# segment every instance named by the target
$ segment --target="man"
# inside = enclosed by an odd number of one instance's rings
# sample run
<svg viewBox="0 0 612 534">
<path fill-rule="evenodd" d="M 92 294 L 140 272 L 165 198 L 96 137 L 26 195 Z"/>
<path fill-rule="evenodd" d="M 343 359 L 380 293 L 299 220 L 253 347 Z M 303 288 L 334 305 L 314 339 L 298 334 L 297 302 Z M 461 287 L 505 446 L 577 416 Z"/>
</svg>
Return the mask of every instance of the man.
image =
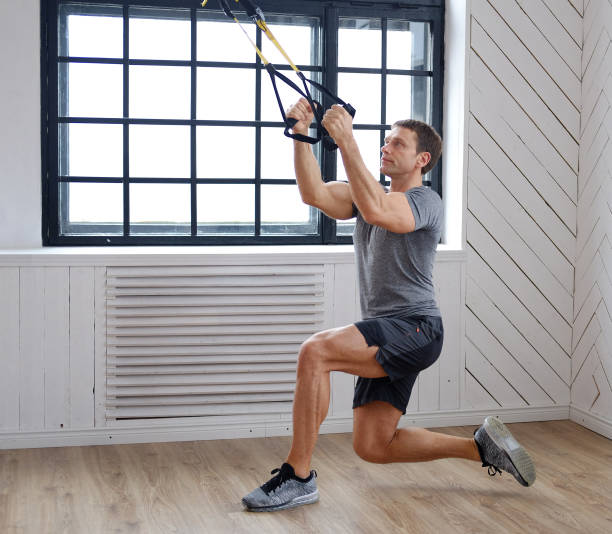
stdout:
<svg viewBox="0 0 612 534">
<path fill-rule="evenodd" d="M 482 462 L 491 475 L 507 471 L 526 487 L 535 481 L 535 469 L 530 458 L 501 422 L 489 416 L 476 432 L 474 439 L 451 436 L 418 428 L 397 428 L 400 417 L 405 412 L 413 385 L 419 372 L 433 364 L 441 353 L 443 338 L 443 324 L 434 294 L 432 271 L 443 222 L 443 206 L 438 194 L 422 185 L 422 176 L 434 166 L 441 153 L 441 139 L 432 127 L 419 121 L 401 121 L 394 124 L 381 149 L 381 172 L 391 179 L 388 193 L 366 169 L 353 135 L 352 118 L 341 106 L 333 106 L 325 115 L 322 123 L 338 146 L 349 182 L 324 182 L 310 145 L 294 140 L 295 173 L 302 200 L 336 219 L 349 219 L 356 216 L 354 243 L 363 320 L 351 325 L 317 333 L 302 345 L 298 359 L 296 389 L 293 407 L 293 441 L 288 457 L 272 479 L 243 498 L 243 503 L 249 511 L 274 511 L 316 502 L 319 496 L 316 484 L 316 473 L 309 468 L 320 426 L 327 414 L 330 397 L 330 371 L 341 371 L 358 376 L 353 403 L 354 415 L 353 444 L 356 453 L 366 461 L 380 463 L 425 461 L 453 457 Z M 306 99 L 300 99 L 286 114 L 298 120 L 293 132 L 306 134 L 314 115 Z"/>
</svg>

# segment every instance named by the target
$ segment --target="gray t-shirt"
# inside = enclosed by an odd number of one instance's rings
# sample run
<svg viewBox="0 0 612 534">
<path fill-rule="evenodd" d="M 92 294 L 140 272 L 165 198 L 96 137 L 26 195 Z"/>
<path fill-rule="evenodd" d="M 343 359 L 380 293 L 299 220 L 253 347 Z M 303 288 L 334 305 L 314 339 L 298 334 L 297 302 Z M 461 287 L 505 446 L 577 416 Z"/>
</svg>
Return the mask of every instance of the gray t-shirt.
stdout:
<svg viewBox="0 0 612 534">
<path fill-rule="evenodd" d="M 399 234 L 366 222 L 358 211 L 353 237 L 360 292 L 361 313 L 364 319 L 391 315 L 411 316 L 418 315 L 441 316 L 436 302 L 432 277 L 434 261 L 443 223 L 443 206 L 440 196 L 429 187 L 419 186 L 408 190 L 405 194 L 413 213 L 416 225 L 414 232 Z"/>
</svg>

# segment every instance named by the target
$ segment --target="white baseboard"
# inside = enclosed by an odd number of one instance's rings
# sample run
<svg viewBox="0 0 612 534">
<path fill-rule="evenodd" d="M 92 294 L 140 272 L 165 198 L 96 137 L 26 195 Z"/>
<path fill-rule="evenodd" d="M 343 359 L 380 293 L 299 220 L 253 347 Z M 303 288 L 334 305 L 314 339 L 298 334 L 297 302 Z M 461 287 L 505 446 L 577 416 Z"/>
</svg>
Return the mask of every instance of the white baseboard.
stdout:
<svg viewBox="0 0 612 534">
<path fill-rule="evenodd" d="M 291 434 L 291 424 L 275 422 L 247 425 L 243 423 L 221 424 L 216 425 L 189 423 L 159 426 L 145 426 L 139 424 L 129 428 L 102 428 L 75 430 L 28 432 L 0 432 L 0 449 L 12 449 L 98 445 L 208 440 L 282 436 Z M 514 409 L 480 410 L 462 410 L 438 412 L 410 413 L 401 418 L 399 426 L 418 426 L 426 428 L 437 427 L 479 425 L 486 415 L 494 415 L 506 422 L 521 422 L 569 419 L 569 406 L 547 406 Z M 328 417 L 321 427 L 321 434 L 352 432 L 352 417 Z M 612 426 L 608 423 L 608 432 L 608 436 L 612 435 Z"/>
<path fill-rule="evenodd" d="M 612 439 L 612 421 L 606 419 L 600 416 L 591 413 L 575 406 L 570 406 L 570 419 L 575 422 L 589 429 L 610 439 Z"/>
</svg>

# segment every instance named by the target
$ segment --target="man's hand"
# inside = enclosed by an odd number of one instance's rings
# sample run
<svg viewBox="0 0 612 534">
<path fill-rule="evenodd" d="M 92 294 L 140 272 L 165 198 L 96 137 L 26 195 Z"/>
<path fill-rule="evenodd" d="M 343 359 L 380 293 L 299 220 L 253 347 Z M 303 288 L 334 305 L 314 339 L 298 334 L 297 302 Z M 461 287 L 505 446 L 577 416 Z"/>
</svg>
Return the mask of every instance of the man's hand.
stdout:
<svg viewBox="0 0 612 534">
<path fill-rule="evenodd" d="M 305 98 L 301 98 L 296 104 L 290 106 L 286 113 L 287 118 L 295 118 L 298 122 L 292 127 L 292 132 L 298 134 L 308 135 L 308 129 L 314 117 L 314 114 L 309 103 Z"/>
<path fill-rule="evenodd" d="M 352 138 L 352 123 L 353 119 L 349 113 L 340 104 L 334 104 L 325 114 L 321 123 L 339 147 L 341 147 L 344 141 Z"/>
</svg>

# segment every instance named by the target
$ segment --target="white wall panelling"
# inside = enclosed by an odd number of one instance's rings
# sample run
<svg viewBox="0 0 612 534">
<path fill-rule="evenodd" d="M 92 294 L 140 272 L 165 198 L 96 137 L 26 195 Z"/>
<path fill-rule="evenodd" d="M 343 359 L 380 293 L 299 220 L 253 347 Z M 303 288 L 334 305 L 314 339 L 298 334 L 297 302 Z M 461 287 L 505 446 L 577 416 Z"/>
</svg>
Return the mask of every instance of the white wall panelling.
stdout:
<svg viewBox="0 0 612 534">
<path fill-rule="evenodd" d="M 177 439 L 285 434 L 291 432 L 291 406 L 297 355 L 301 342 L 318 330 L 350 324 L 359 318 L 355 270 L 352 254 L 337 255 L 337 261 L 322 263 L 317 255 L 274 255 L 258 264 L 249 254 L 224 262 L 223 257 L 190 257 L 184 264 L 174 258 L 171 265 L 152 266 L 149 258 L 86 267 L 68 256 L 62 263 L 55 255 L 10 260 L 6 255 L 2 259 L 13 266 L 0 267 L 0 286 L 6 296 L 1 305 L 2 335 L 8 349 L 3 355 L 3 376 L 0 446 L 42 446 L 46 443 L 88 443 L 147 441 L 167 428 L 177 428 Z M 459 411 L 462 385 L 462 317 L 464 258 L 459 254 L 441 252 L 434 269 L 435 286 L 445 325 L 445 344 L 440 360 L 419 377 L 409 411 L 411 417 L 429 417 L 429 424 L 435 425 L 436 417 Z M 341 373 L 332 374 L 331 406 L 323 431 L 345 431 L 351 429 L 354 377 Z"/>
<path fill-rule="evenodd" d="M 581 93 L 582 18 L 576 2 L 540 0 L 472 0 L 470 25 L 467 226 L 467 265 L 465 375 L 464 407 L 481 408 L 551 406 L 568 406 L 570 399 L 575 252 L 576 246 Z"/>
<path fill-rule="evenodd" d="M 19 422 L 20 414 L 19 404 L 20 376 L 20 286 L 19 278 L 20 269 L 13 267 L 8 268 L 0 268 L 0 324 L 0 338 L 2 345 L 0 352 L 0 420 L 4 429 L 18 431 L 20 426 Z"/>
<path fill-rule="evenodd" d="M 580 142 L 580 170 L 578 178 L 578 219 L 576 276 L 576 290 L 574 304 L 571 404 L 573 408 L 571 415 L 573 419 L 612 438 L 612 197 L 612 3 L 608 0 L 592 0 L 585 2 L 584 21 L 584 44 L 581 64 L 583 85 Z"/>
</svg>

